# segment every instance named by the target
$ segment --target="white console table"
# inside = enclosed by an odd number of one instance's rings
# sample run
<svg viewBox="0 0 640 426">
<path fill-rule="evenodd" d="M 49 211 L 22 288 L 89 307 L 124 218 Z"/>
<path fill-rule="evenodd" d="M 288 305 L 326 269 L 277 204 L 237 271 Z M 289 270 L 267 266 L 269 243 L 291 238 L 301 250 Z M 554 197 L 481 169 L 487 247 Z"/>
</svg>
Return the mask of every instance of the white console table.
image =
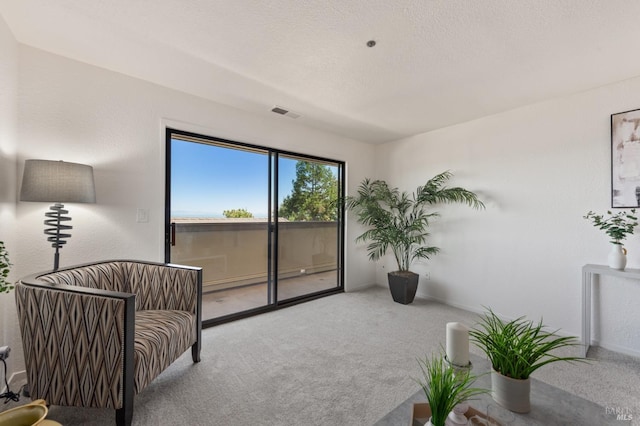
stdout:
<svg viewBox="0 0 640 426">
<path fill-rule="evenodd" d="M 582 331 L 581 342 L 584 349 L 583 356 L 586 357 L 591 341 L 591 327 L 592 291 L 593 283 L 596 275 L 607 275 L 630 279 L 640 279 L 640 269 L 633 269 L 617 270 L 605 265 L 587 264 L 582 267 Z"/>
</svg>

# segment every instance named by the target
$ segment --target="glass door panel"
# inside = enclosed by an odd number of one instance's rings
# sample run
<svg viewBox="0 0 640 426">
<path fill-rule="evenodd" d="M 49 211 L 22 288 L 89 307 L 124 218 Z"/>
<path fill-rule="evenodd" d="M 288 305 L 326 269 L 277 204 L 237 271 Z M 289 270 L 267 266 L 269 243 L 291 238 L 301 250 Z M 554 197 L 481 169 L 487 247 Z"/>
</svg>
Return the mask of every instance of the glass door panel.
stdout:
<svg viewBox="0 0 640 426">
<path fill-rule="evenodd" d="M 199 139 L 173 135 L 170 142 L 170 217 L 171 229 L 170 262 L 203 267 L 203 320 L 215 319 L 266 306 L 270 303 L 269 256 L 269 185 L 270 163 L 268 151 L 238 147 L 214 142 L 205 142 Z"/>
<path fill-rule="evenodd" d="M 283 301 L 339 287 L 341 282 L 339 278 L 340 240 L 340 205 L 339 164 L 288 155 L 278 155 L 278 187 L 277 266 L 278 301 Z"/>
</svg>

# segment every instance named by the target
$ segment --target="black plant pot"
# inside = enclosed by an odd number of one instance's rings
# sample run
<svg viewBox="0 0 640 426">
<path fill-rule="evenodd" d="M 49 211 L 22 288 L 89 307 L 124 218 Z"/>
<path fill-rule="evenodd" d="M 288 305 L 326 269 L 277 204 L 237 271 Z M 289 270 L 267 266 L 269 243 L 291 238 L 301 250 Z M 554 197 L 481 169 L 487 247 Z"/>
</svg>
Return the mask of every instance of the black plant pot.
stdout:
<svg viewBox="0 0 640 426">
<path fill-rule="evenodd" d="M 388 273 L 388 281 L 390 290 L 392 297 L 395 302 L 407 305 L 413 302 L 418 286 L 419 275 L 409 271 L 397 271 Z"/>
</svg>

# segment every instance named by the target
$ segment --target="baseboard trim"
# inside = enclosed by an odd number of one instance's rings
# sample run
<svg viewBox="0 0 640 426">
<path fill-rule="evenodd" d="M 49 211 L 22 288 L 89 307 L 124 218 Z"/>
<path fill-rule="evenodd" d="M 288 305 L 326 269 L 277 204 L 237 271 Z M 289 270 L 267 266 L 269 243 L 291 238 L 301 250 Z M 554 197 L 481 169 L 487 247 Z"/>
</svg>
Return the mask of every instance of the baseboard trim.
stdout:
<svg viewBox="0 0 640 426">
<path fill-rule="evenodd" d="M 20 387 L 24 384 L 26 384 L 27 380 L 26 370 L 24 370 L 13 373 L 8 380 L 9 388 L 13 388 L 13 392 L 17 392 Z M 6 386 L 4 386 L 1 393 L 7 392 Z M 4 380 L 3 383 L 4 385 Z"/>
<path fill-rule="evenodd" d="M 597 346 L 602 348 L 608 350 L 619 353 L 625 355 L 636 357 L 640 358 L 640 351 L 630 348 L 614 344 L 600 342 L 600 341 L 592 339 L 590 346 Z"/>
<path fill-rule="evenodd" d="M 16 382 L 21 383 L 26 383 L 27 379 L 26 370 L 22 370 L 12 374 L 9 380 L 10 385 L 16 383 Z"/>
</svg>

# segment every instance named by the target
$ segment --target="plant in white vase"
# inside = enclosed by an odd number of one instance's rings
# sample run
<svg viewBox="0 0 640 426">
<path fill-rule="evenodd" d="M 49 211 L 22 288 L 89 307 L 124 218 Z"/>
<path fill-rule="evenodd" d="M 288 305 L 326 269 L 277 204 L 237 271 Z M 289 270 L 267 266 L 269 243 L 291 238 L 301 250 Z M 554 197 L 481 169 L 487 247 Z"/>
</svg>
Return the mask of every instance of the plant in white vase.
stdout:
<svg viewBox="0 0 640 426">
<path fill-rule="evenodd" d="M 564 356 L 557 354 L 557 350 L 580 345 L 574 336 L 561 336 L 555 331 L 548 331 L 542 321 L 535 323 L 522 317 L 509 321 L 502 320 L 490 309 L 481 316 L 479 324 L 468 332 L 472 342 L 486 354 L 491 364 L 492 398 L 502 406 L 512 411 L 520 413 L 526 413 L 530 411 L 530 375 L 537 369 L 553 362 L 564 361 L 575 361 L 586 362 L 584 358 L 573 356 Z"/>
<path fill-rule="evenodd" d="M 610 268 L 623 270 L 626 265 L 626 250 L 622 245 L 627 236 L 633 234 L 635 228 L 638 224 L 638 220 L 635 208 L 628 211 L 621 211 L 614 214 L 610 211 L 607 211 L 607 216 L 603 215 L 599 215 L 590 210 L 587 214 L 583 217 L 588 220 L 596 227 L 604 231 L 609 236 L 612 246 L 608 261 Z"/>
</svg>

